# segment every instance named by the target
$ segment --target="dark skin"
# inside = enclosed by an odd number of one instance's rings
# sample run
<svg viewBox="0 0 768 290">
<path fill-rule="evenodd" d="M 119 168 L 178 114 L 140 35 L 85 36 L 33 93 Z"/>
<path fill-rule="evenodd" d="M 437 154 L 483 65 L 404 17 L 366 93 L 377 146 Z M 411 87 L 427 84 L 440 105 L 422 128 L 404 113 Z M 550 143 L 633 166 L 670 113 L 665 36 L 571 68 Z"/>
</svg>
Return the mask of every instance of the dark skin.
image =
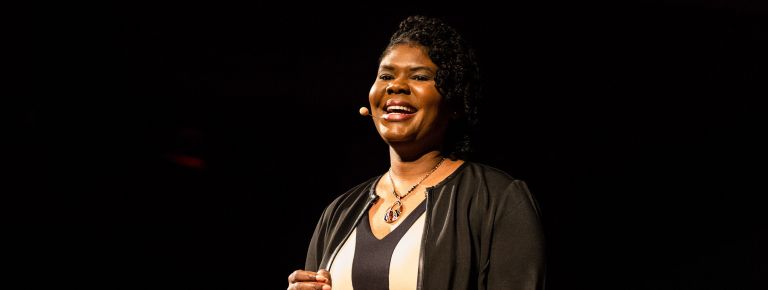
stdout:
<svg viewBox="0 0 768 290">
<path fill-rule="evenodd" d="M 414 116 L 406 121 L 390 121 L 384 118 L 374 119 L 377 130 L 389 147 L 392 179 L 397 193 L 402 196 L 434 167 L 442 157 L 440 151 L 451 115 L 435 84 L 435 76 L 438 69 L 422 46 L 411 44 L 401 44 L 390 48 L 381 61 L 377 77 L 369 93 L 369 101 L 374 115 L 379 116 L 385 114 L 388 102 L 402 101 L 416 109 Z M 376 191 L 380 198 L 369 211 L 369 219 L 374 236 L 381 239 L 391 232 L 407 217 L 409 213 L 425 199 L 424 190 L 442 180 L 456 169 L 464 161 L 458 160 L 445 160 L 439 168 L 402 200 L 404 211 L 398 220 L 392 223 L 386 223 L 382 218 L 389 207 L 397 200 L 392 193 L 392 184 L 387 176 L 377 184 Z"/>
<path fill-rule="evenodd" d="M 399 195 L 403 195 L 433 169 L 442 158 L 440 151 L 449 121 L 452 115 L 435 84 L 435 75 L 438 68 L 429 57 L 424 47 L 416 44 L 399 44 L 389 48 L 380 63 L 376 79 L 369 93 L 369 102 L 374 116 L 381 116 L 373 120 L 377 130 L 382 138 L 389 146 L 391 168 L 388 174 L 392 175 L 394 185 L 386 174 L 375 187 L 379 198 L 369 211 L 369 219 L 374 236 L 381 239 L 395 229 L 408 215 L 417 206 L 425 199 L 426 188 L 437 184 L 456 170 L 465 161 L 447 159 L 426 179 L 401 201 L 403 205 L 403 211 L 399 219 L 392 223 L 386 223 L 382 218 L 388 208 L 395 202 L 396 198 L 392 193 L 393 185 Z M 296 270 L 289 277 L 289 289 L 331 289 L 330 273 L 324 270 L 316 272 Z M 393 103 L 408 107 L 407 117 L 398 116 L 392 109 Z"/>
<path fill-rule="evenodd" d="M 287 289 L 290 290 L 298 290 L 302 289 L 307 290 L 311 289 L 320 290 L 331 290 L 331 280 L 329 272 L 321 269 L 317 272 L 307 271 L 301 270 L 297 270 L 290 274 L 288 278 L 289 285 Z"/>
</svg>

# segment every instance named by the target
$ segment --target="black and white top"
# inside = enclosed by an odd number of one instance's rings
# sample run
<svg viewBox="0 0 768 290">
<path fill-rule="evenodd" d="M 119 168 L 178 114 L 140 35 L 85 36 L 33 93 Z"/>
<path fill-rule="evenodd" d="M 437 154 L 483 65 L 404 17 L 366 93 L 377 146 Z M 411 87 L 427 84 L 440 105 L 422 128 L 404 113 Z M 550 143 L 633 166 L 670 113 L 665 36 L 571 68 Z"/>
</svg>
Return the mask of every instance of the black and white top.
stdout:
<svg viewBox="0 0 768 290">
<path fill-rule="evenodd" d="M 422 214 L 400 240 L 390 261 L 389 277 L 391 289 L 414 289 L 415 283 L 422 289 L 464 290 L 469 289 L 487 290 L 498 289 L 544 290 L 545 272 L 544 237 L 540 222 L 539 210 L 534 198 L 523 181 L 512 178 L 504 172 L 489 166 L 472 162 L 465 162 L 457 170 L 435 186 L 426 189 L 426 213 Z M 331 270 L 334 289 L 352 289 L 352 270 L 355 252 L 356 234 L 360 233 L 360 217 L 367 217 L 370 204 L 376 200 L 375 185 L 382 176 L 376 176 L 350 189 L 328 205 L 319 219 L 308 248 L 305 269 L 311 271 L 326 269 Z M 393 277 L 400 281 L 411 281 L 408 286 L 403 287 L 393 284 Z M 408 261 L 399 261 L 397 257 L 408 256 Z M 402 255 L 397 253 L 410 252 L 414 254 Z M 407 240 L 420 240 L 410 244 Z"/>
<path fill-rule="evenodd" d="M 381 239 L 376 238 L 373 234 L 368 217 L 361 219 L 356 228 L 343 246 L 330 267 L 334 290 L 355 289 L 375 290 L 400 289 L 417 289 L 417 284 L 419 257 L 425 217 L 426 204 L 422 202 L 391 232 Z"/>
</svg>

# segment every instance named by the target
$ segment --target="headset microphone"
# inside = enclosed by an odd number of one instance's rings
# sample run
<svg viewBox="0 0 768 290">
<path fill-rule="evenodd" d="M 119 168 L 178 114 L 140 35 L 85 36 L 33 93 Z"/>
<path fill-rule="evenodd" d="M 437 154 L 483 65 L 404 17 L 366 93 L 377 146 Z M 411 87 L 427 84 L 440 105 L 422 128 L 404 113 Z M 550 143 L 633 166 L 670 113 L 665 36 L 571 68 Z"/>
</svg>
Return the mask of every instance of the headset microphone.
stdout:
<svg viewBox="0 0 768 290">
<path fill-rule="evenodd" d="M 367 107 L 361 107 L 359 110 L 360 115 L 365 116 L 369 116 L 376 119 L 379 119 L 379 117 L 376 117 L 372 115 Z"/>
</svg>

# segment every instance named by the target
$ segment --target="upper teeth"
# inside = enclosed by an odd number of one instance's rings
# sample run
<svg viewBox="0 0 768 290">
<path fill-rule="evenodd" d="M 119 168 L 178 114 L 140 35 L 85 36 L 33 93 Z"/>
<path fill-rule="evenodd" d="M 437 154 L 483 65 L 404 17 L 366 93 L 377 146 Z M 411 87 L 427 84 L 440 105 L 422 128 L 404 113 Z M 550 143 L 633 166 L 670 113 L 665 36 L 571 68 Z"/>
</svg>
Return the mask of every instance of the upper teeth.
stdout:
<svg viewBox="0 0 768 290">
<path fill-rule="evenodd" d="M 402 106 L 398 106 L 392 105 L 394 106 L 389 106 L 387 109 L 387 111 L 399 110 L 404 111 L 411 113 L 415 112 L 413 111 L 415 110 L 409 107 Z"/>
</svg>

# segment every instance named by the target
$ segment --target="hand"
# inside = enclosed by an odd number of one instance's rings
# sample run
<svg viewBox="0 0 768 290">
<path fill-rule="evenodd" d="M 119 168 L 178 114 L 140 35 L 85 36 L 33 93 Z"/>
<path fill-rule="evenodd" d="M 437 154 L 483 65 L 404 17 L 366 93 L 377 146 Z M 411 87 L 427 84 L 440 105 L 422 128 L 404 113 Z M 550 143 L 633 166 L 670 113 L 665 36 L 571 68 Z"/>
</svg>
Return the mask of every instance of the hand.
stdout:
<svg viewBox="0 0 768 290">
<path fill-rule="evenodd" d="M 331 290 L 331 277 L 329 272 L 323 269 L 322 269 L 317 272 L 306 271 L 302 270 L 297 270 L 290 274 L 288 278 L 288 290 L 307 290 L 311 289 L 316 290 Z"/>
</svg>

